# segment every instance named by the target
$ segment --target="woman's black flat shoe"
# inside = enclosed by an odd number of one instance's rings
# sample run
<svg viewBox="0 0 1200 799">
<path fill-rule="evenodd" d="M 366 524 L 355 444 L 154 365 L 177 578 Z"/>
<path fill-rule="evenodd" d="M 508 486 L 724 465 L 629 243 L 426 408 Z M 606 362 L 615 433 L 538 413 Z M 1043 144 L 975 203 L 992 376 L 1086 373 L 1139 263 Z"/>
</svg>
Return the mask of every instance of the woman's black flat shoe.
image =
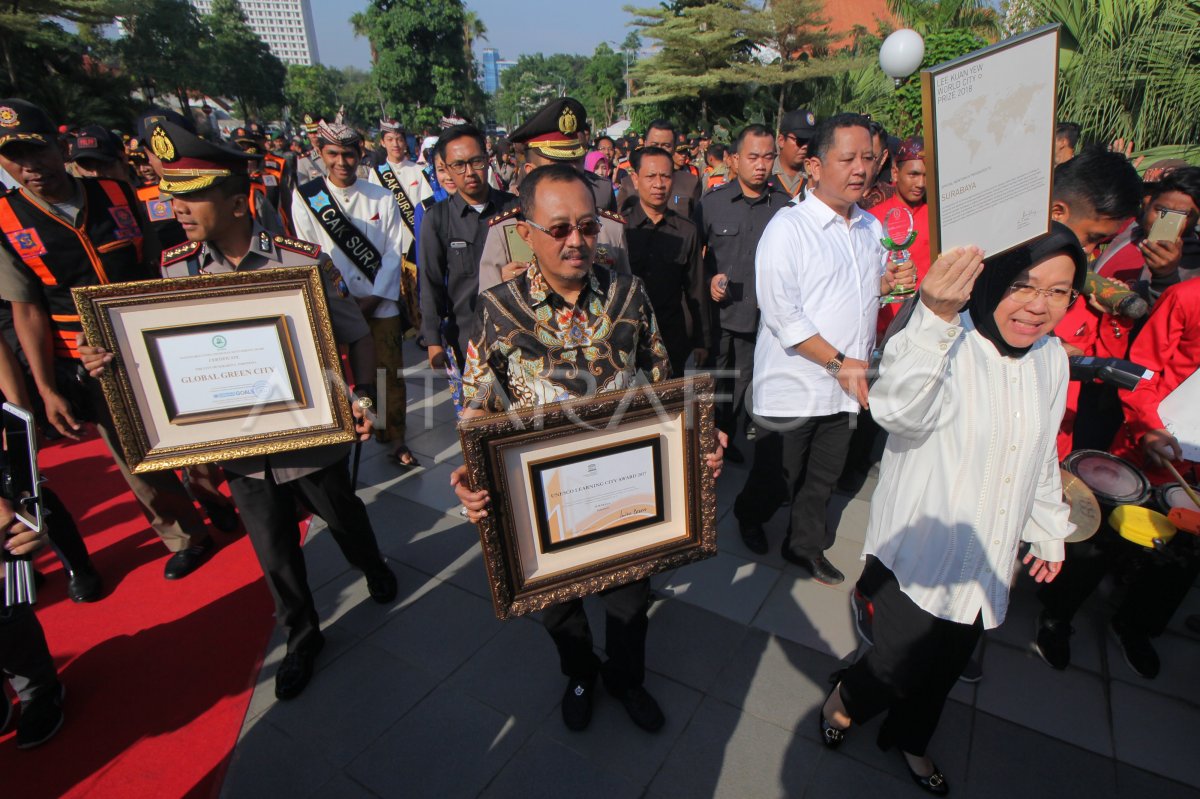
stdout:
<svg viewBox="0 0 1200 799">
<path fill-rule="evenodd" d="M 839 690 L 836 684 L 819 710 L 818 717 L 820 733 L 822 742 L 827 748 L 836 749 L 842 744 L 845 739 L 847 730 L 837 728 L 828 722 L 824 715 L 824 707 L 828 702 L 829 697 L 832 697 L 834 691 Z"/>
<path fill-rule="evenodd" d="M 908 761 L 901 751 L 901 755 L 904 759 L 905 764 L 914 782 L 922 789 L 932 794 L 941 796 L 949 793 L 949 787 L 944 775 L 940 771 L 934 763 L 933 768 L 933 773 L 927 777 L 923 777 L 917 774 L 908 764 Z"/>
</svg>

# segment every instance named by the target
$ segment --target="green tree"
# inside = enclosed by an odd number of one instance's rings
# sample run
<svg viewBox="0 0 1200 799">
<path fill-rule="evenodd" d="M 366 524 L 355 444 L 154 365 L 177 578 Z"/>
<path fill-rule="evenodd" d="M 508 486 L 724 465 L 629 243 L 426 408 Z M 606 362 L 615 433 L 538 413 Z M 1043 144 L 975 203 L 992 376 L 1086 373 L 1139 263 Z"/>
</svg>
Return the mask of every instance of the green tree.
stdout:
<svg viewBox="0 0 1200 799">
<path fill-rule="evenodd" d="M 1118 138 L 1130 139 L 1145 148 L 1200 142 L 1200 118 L 1193 111 L 1200 106 L 1200 0 L 1028 0 L 1032 24 L 1062 22 L 1060 45 L 1059 117 L 1080 123 L 1088 139 L 1105 142 Z"/>
<path fill-rule="evenodd" d="M 996 41 L 1002 33 L 1002 18 L 987 0 L 888 0 L 887 4 L 889 11 L 901 19 L 905 25 L 924 35 L 955 29 L 964 29 L 981 36 L 992 42 Z"/>
<path fill-rule="evenodd" d="M 872 114 L 881 120 L 890 132 L 902 138 L 919 134 L 922 129 L 922 103 L 920 81 L 914 77 L 910 79 L 880 102 Z M 987 42 L 979 35 L 963 28 L 951 28 L 943 31 L 928 34 L 925 38 L 925 55 L 919 69 L 926 69 L 966 54 L 985 46 Z"/>
<path fill-rule="evenodd" d="M 238 0 L 213 0 L 210 14 L 203 18 L 212 32 L 212 38 L 206 47 L 201 48 L 201 55 L 212 66 L 208 92 L 225 96 L 236 100 L 243 119 L 248 119 L 273 106 L 281 106 L 284 102 L 283 88 L 286 77 L 286 68 L 282 62 L 250 27 Z"/>
<path fill-rule="evenodd" d="M 321 64 L 309 65 L 289 64 L 287 68 L 283 91 L 284 100 L 294 117 L 301 118 L 305 113 L 315 116 L 332 115 L 345 100 L 343 92 L 347 82 L 345 72 Z"/>
<path fill-rule="evenodd" d="M 211 33 L 189 0 L 133 0 L 130 12 L 121 18 L 119 23 L 124 35 L 114 46 L 125 72 L 135 81 L 147 100 L 153 101 L 156 96 L 173 94 L 181 109 L 187 107 L 187 92 L 208 82 L 208 62 L 197 45 L 211 39 Z"/>
<path fill-rule="evenodd" d="M 554 98 L 568 95 L 576 97 L 587 105 L 587 101 L 579 95 L 584 93 L 582 78 L 591 60 L 586 56 L 555 54 L 548 56 L 537 54 L 520 56 L 515 65 L 504 72 L 501 77 L 501 85 L 493 104 L 496 121 L 511 129 L 520 124 L 534 112 Z M 589 107 L 589 117 L 596 113 Z"/>
<path fill-rule="evenodd" d="M 128 10 L 127 0 L 8 0 L 0 10 L 0 47 L 9 84 L 14 87 L 19 85 L 17 50 L 64 43 L 56 31 L 63 31 L 59 21 L 81 26 L 111 24 L 116 17 Z"/>
<path fill-rule="evenodd" d="M 588 60 L 580 76 L 580 90 L 577 97 L 588 110 L 589 119 L 595 129 L 606 128 L 616 121 L 619 105 L 624 96 L 625 88 L 625 56 L 612 50 L 607 43 L 601 43 Z"/>
<path fill-rule="evenodd" d="M 374 83 L 387 111 L 413 126 L 435 125 L 441 116 L 454 113 L 480 117 L 484 107 L 483 92 L 473 78 L 474 68 L 468 58 L 464 33 L 466 14 L 461 0 L 372 0 L 366 10 L 350 18 L 356 34 L 369 40 L 372 54 Z"/>
</svg>

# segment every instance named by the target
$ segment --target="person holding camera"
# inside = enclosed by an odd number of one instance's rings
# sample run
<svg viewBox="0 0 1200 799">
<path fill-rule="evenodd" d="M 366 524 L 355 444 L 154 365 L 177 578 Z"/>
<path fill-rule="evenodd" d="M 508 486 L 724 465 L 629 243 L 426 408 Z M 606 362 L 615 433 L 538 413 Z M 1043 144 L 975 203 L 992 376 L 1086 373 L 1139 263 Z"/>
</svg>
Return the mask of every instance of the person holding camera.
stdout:
<svg viewBox="0 0 1200 799">
<path fill-rule="evenodd" d="M 0 609 L 0 670 L 15 692 L 20 703 L 20 714 L 17 726 L 16 742 L 19 749 L 29 749 L 45 743 L 58 732 L 64 721 L 62 706 L 65 690 L 59 679 L 42 627 L 29 603 L 22 603 Z M 45 545 L 47 538 L 46 530 L 33 531 L 17 518 L 10 502 L 0 497 L 0 533 L 3 537 L 3 560 L 28 557 Z M 6 693 L 0 690 L 0 734 L 4 734 L 12 725 L 14 708 Z"/>
</svg>

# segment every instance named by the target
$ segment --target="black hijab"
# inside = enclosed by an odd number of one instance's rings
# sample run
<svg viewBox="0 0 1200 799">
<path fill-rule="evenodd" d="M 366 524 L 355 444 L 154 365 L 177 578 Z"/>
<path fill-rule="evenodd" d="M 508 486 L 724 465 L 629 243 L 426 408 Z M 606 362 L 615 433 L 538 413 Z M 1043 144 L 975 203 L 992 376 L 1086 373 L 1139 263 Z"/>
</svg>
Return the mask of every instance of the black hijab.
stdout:
<svg viewBox="0 0 1200 799">
<path fill-rule="evenodd" d="M 976 329 L 995 346 L 1002 355 L 1020 358 L 1029 351 L 1029 347 L 1014 347 L 1003 338 L 995 321 L 994 312 L 1017 277 L 1023 272 L 1055 255 L 1065 254 L 1071 257 L 1075 265 L 1073 288 L 1082 292 L 1086 275 L 1086 257 L 1074 233 L 1064 225 L 1053 221 L 1050 232 L 1028 244 L 997 257 L 985 260 L 984 267 L 972 290 L 967 309 Z"/>
</svg>

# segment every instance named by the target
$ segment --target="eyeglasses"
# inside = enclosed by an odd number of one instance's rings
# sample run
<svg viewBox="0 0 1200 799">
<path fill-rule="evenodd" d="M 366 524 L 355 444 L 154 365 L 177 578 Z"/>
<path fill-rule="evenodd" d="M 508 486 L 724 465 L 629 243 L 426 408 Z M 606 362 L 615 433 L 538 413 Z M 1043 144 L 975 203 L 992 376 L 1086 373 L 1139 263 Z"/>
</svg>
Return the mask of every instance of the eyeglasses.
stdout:
<svg viewBox="0 0 1200 799">
<path fill-rule="evenodd" d="M 487 166 L 488 160 L 485 156 L 481 156 L 462 161 L 451 162 L 446 164 L 447 169 L 452 172 L 460 175 L 465 174 L 469 165 L 474 172 L 482 172 Z"/>
<path fill-rule="evenodd" d="M 1014 283 L 1008 290 L 1009 296 L 1017 302 L 1023 305 L 1031 302 L 1039 296 L 1045 296 L 1048 305 L 1058 308 L 1068 307 L 1078 296 L 1078 292 L 1074 290 L 1058 289 L 1041 289 L 1022 283 Z"/>
<path fill-rule="evenodd" d="M 574 225 L 567 223 L 558 223 L 545 227 L 525 217 L 525 222 L 532 227 L 550 236 L 556 240 L 565 240 L 571 232 L 577 230 L 583 237 L 597 237 L 600 231 L 600 223 L 595 219 L 588 219 Z"/>
</svg>

